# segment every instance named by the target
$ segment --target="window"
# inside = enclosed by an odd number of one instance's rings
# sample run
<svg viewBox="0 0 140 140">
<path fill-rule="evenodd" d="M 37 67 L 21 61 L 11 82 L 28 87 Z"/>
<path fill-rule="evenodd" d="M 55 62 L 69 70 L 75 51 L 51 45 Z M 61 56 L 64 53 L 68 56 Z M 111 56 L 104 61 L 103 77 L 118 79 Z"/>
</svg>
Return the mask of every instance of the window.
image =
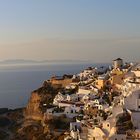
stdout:
<svg viewBox="0 0 140 140">
<path fill-rule="evenodd" d="M 139 138 L 139 134 L 137 134 L 138 139 Z"/>
<path fill-rule="evenodd" d="M 77 130 L 77 126 L 75 124 L 75 130 Z"/>
</svg>

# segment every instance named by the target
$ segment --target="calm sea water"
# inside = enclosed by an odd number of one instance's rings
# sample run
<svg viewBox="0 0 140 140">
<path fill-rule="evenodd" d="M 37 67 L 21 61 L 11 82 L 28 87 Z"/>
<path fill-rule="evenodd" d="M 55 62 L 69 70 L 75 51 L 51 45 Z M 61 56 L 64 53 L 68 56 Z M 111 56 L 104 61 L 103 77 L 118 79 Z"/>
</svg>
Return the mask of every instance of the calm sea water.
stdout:
<svg viewBox="0 0 140 140">
<path fill-rule="evenodd" d="M 42 85 L 43 81 L 49 79 L 51 76 L 56 75 L 71 74 L 75 74 L 86 68 L 90 66 L 96 66 L 92 64 L 49 64 L 47 65 L 6 65 L 0 66 L 0 108 L 6 107 L 10 108 L 14 108 L 21 107 L 25 106 L 28 102 L 32 90 L 39 88 Z"/>
</svg>

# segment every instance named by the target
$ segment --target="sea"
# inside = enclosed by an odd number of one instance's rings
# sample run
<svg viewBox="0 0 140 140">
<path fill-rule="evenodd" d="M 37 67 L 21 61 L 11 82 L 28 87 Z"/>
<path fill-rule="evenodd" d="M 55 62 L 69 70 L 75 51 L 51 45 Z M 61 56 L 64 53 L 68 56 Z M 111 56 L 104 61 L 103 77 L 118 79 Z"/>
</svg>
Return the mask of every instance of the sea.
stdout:
<svg viewBox="0 0 140 140">
<path fill-rule="evenodd" d="M 57 76 L 61 76 L 64 74 L 76 74 L 89 67 L 91 66 L 93 67 L 98 66 L 108 65 L 106 64 L 94 64 L 88 63 L 66 64 L 51 63 L 47 64 L 22 64 L 0 65 L 0 108 L 8 108 L 13 109 L 17 108 L 24 107 L 26 106 L 30 97 L 32 91 L 38 88 L 42 85 L 44 81 L 56 75 Z"/>
</svg>

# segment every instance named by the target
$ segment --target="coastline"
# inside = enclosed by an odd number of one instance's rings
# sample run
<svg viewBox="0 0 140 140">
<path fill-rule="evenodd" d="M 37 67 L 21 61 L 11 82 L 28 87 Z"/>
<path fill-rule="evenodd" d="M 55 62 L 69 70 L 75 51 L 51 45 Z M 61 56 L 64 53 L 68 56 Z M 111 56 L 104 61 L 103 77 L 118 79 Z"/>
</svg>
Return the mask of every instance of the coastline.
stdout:
<svg viewBox="0 0 140 140">
<path fill-rule="evenodd" d="M 12 109 L 21 107 L 25 107 L 28 102 L 28 100 L 30 96 L 30 92 L 40 86 L 44 80 L 50 79 L 51 76 L 57 75 L 70 74 L 74 74 L 78 73 L 86 68 L 90 66 L 98 66 L 95 64 L 70 64 L 64 65 L 60 64 L 56 65 L 50 64 L 52 65 L 45 65 L 39 66 L 41 65 L 33 66 L 20 66 L 5 68 L 1 68 L 0 66 L 0 78 L 1 76 L 0 83 L 0 87 L 1 91 L 0 96 L 0 107 L 4 108 L 7 107 Z M 9 83 L 10 84 L 5 84 L 5 83 Z"/>
</svg>

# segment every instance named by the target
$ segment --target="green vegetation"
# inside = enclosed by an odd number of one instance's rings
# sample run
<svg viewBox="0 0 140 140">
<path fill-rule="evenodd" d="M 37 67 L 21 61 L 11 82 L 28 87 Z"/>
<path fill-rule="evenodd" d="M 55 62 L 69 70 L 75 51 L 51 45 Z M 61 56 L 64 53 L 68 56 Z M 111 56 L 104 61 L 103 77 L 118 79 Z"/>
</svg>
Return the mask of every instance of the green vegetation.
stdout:
<svg viewBox="0 0 140 140">
<path fill-rule="evenodd" d="M 55 129 L 62 129 L 66 130 L 69 129 L 69 122 L 66 120 L 62 118 L 56 118 L 54 119 L 53 119 L 51 123 L 52 123 Z"/>
<path fill-rule="evenodd" d="M 119 117 L 118 120 L 116 124 L 117 128 L 117 132 L 121 133 L 125 133 L 126 131 L 131 130 L 133 129 L 133 125 L 131 121 L 131 116 L 130 115 L 126 113 L 127 114 L 123 114 L 123 116 Z"/>
</svg>

